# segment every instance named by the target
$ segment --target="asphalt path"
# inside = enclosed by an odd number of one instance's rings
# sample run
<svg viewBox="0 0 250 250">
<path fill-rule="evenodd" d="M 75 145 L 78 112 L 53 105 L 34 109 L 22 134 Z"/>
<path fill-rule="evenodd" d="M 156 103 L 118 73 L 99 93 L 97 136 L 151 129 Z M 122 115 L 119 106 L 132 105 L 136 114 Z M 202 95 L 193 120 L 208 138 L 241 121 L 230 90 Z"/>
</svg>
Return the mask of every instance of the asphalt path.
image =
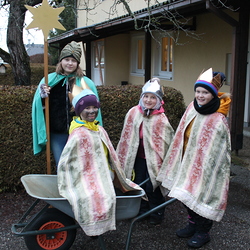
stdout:
<svg viewBox="0 0 250 250">
<path fill-rule="evenodd" d="M 227 209 L 221 222 L 215 222 L 213 227 L 210 233 L 211 237 L 211 241 L 201 248 L 203 249 L 218 250 L 230 249 L 239 250 L 239 249 L 246 250 L 250 249 L 250 172 L 249 167 L 232 164 L 231 170 L 233 174 L 230 182 L 230 186 Z M 165 214 L 165 218 L 162 224 L 157 226 L 150 226 L 147 220 L 139 221 L 135 223 L 131 237 L 130 249 L 135 250 L 142 250 L 140 249 L 153 250 L 175 250 L 189 249 L 186 244 L 187 240 L 178 238 L 175 234 L 176 230 L 185 226 L 187 219 L 186 210 L 180 202 L 176 201 L 166 207 Z M 23 190 L 16 193 L 6 193 L 0 194 L 0 214 L 2 222 L 0 224 L 0 249 L 5 250 L 27 249 L 23 237 L 18 237 L 11 232 L 11 228 L 12 224 L 17 222 L 32 203 L 35 200 Z M 105 233 L 103 238 L 106 249 L 111 250 L 118 250 L 126 249 L 126 245 L 128 233 L 131 224 L 131 220 L 117 221 L 116 230 Z M 76 238 L 70 250 L 91 250 L 100 249 L 99 241 L 86 236 L 82 230 L 78 228 Z"/>
</svg>

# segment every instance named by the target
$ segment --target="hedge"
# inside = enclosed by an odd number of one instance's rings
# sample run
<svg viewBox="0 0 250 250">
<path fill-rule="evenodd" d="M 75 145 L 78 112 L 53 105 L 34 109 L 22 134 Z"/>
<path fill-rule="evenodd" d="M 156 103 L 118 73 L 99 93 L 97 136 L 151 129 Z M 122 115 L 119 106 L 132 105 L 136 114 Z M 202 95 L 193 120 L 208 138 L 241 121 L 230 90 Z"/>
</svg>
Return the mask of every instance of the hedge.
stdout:
<svg viewBox="0 0 250 250">
<path fill-rule="evenodd" d="M 32 143 L 31 110 L 33 97 L 37 86 L 16 86 L 0 85 L 0 113 L 1 117 L 0 128 L 0 162 L 1 166 L 0 171 L 0 192 L 13 192 L 23 188 L 20 181 L 20 177 L 27 174 L 42 174 L 46 173 L 46 154 L 44 152 L 37 156 L 33 155 Z M 104 126 L 107 131 L 114 146 L 118 143 L 123 124 L 124 118 L 128 110 L 133 106 L 138 104 L 142 86 L 128 85 L 123 86 L 97 86 L 100 99 Z M 185 109 L 185 106 L 182 94 L 173 88 L 168 87 L 164 87 L 165 95 L 163 99 L 165 103 L 164 106 L 165 112 L 168 117 L 170 122 L 175 130 Z M 55 164 L 51 156 L 51 162 L 52 174 L 55 174 Z"/>
</svg>

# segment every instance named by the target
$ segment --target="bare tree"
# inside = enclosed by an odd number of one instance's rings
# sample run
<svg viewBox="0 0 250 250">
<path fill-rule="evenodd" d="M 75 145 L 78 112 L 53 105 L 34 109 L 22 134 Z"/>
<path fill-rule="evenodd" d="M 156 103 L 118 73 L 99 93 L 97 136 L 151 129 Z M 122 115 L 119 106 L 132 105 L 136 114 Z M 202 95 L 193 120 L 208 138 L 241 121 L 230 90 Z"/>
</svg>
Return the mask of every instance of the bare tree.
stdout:
<svg viewBox="0 0 250 250">
<path fill-rule="evenodd" d="M 1 2 L 1 8 L 8 5 L 9 9 L 8 25 L 7 30 L 7 46 L 9 50 L 9 53 L 0 48 L 0 55 L 4 61 L 8 62 L 11 66 L 14 77 L 15 85 L 30 85 L 30 78 L 31 72 L 30 68 L 29 57 L 24 46 L 23 41 L 23 29 L 25 17 L 25 14 L 27 10 L 24 6 L 25 3 L 31 6 L 34 6 L 42 2 L 42 0 L 25 1 L 19 0 L 6 0 Z"/>
<path fill-rule="evenodd" d="M 25 48 L 23 41 L 23 30 L 24 26 L 25 14 L 27 10 L 24 5 L 35 6 L 43 2 L 41 0 L 1 0 L 0 8 L 8 7 L 8 12 L 9 14 L 8 18 L 7 35 L 7 46 L 9 50 L 9 53 L 4 50 L 0 47 L 0 56 L 5 62 L 9 63 L 12 69 L 14 76 L 15 85 L 31 85 L 30 79 L 31 73 L 30 64 L 30 60 Z M 49 1 L 55 5 L 62 4 L 62 0 Z"/>
</svg>

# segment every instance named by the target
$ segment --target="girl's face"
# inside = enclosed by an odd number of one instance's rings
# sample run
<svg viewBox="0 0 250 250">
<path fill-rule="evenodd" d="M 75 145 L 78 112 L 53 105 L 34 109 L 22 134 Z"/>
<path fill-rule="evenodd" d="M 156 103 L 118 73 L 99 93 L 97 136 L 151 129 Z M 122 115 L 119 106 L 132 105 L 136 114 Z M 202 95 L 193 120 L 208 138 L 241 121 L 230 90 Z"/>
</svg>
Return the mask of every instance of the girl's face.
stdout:
<svg viewBox="0 0 250 250">
<path fill-rule="evenodd" d="M 198 104 L 199 105 L 203 106 L 204 105 L 210 102 L 214 97 L 211 92 L 210 92 L 206 89 L 202 87 L 197 87 L 195 91 L 195 97 Z"/>
<path fill-rule="evenodd" d="M 64 71 L 64 74 L 68 75 L 74 72 L 74 70 L 75 72 L 78 66 L 78 64 L 77 60 L 72 57 L 65 57 L 67 58 L 63 58 L 61 61 L 61 64 Z"/>
<path fill-rule="evenodd" d="M 155 106 L 157 102 L 157 98 L 154 94 L 150 93 L 145 93 L 143 99 L 143 101 L 145 108 L 149 109 L 153 109 Z"/>
<path fill-rule="evenodd" d="M 87 106 L 81 113 L 80 115 L 81 119 L 89 122 L 93 122 L 96 118 L 98 114 L 98 108 L 94 106 Z"/>
</svg>

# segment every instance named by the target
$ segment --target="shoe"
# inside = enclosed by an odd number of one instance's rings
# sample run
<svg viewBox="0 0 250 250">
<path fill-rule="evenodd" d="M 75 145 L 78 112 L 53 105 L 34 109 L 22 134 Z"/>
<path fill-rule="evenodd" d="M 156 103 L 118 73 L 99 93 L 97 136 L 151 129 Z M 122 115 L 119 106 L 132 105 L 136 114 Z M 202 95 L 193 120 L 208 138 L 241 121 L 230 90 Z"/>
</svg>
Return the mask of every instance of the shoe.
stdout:
<svg viewBox="0 0 250 250">
<path fill-rule="evenodd" d="M 206 243 L 210 241 L 210 237 L 208 233 L 202 233 L 196 232 L 190 240 L 188 240 L 188 243 L 187 243 L 189 247 L 195 248 L 199 248 L 206 244 Z"/>
<path fill-rule="evenodd" d="M 190 223 L 184 228 L 183 229 L 179 229 L 176 233 L 177 236 L 181 238 L 187 238 L 193 236 L 195 233 L 195 225 Z"/>
<path fill-rule="evenodd" d="M 160 225 L 161 224 L 163 219 L 161 218 L 159 218 L 155 216 L 151 216 L 149 221 L 150 225 Z"/>
</svg>

